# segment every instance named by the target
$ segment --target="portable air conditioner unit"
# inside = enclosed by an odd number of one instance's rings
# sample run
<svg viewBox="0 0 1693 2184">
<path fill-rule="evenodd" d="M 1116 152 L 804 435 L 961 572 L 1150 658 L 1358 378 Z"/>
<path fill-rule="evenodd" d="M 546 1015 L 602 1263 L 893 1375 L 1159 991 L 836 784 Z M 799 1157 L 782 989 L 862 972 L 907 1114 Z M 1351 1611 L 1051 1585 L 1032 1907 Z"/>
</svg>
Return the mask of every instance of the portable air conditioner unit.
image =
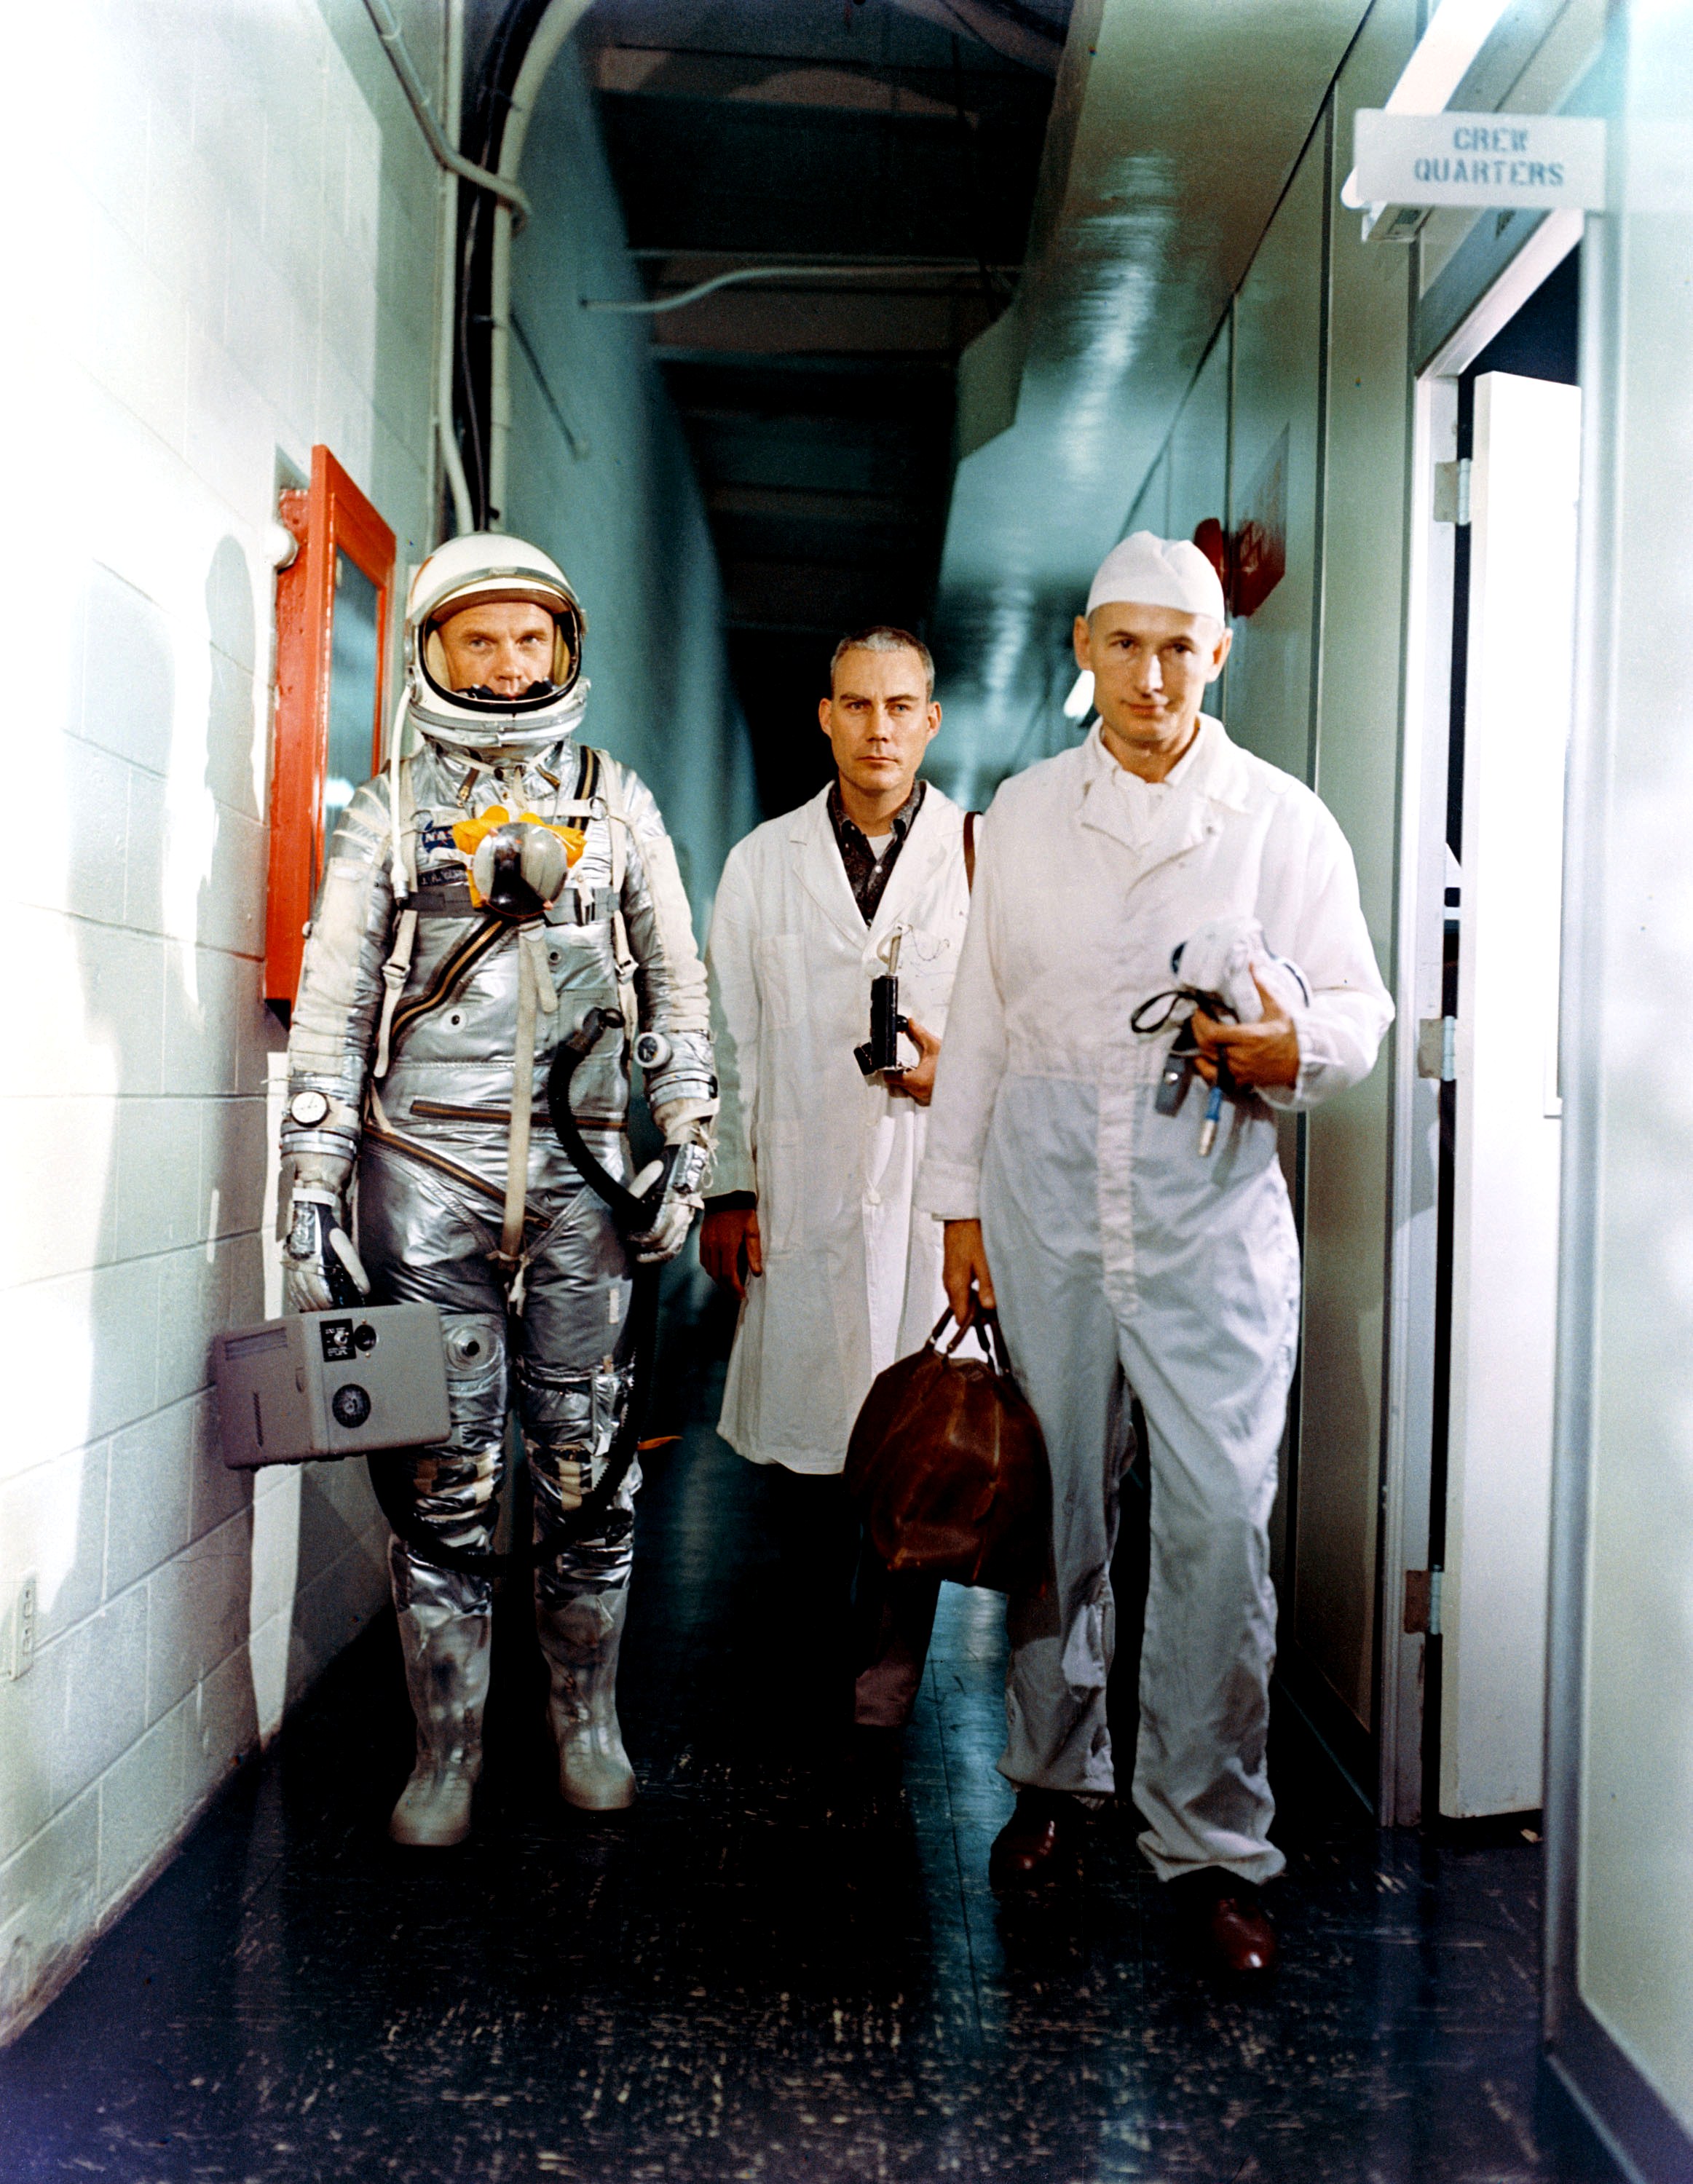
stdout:
<svg viewBox="0 0 1693 2184">
<path fill-rule="evenodd" d="M 450 1430 L 443 1335 L 439 1308 L 427 1302 L 296 1313 L 216 1337 L 214 1354 L 224 1462 L 234 1469 L 353 1457 L 397 1447 L 426 1446 L 444 1441 Z"/>
</svg>

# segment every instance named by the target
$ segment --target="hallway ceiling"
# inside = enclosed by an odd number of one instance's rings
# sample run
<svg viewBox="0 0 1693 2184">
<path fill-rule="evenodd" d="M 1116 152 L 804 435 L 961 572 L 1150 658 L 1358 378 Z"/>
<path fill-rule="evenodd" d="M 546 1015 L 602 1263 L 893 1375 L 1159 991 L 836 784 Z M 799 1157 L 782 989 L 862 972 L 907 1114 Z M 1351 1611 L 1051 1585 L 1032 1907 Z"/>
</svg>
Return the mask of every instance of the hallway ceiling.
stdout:
<svg viewBox="0 0 1693 2184">
<path fill-rule="evenodd" d="M 934 638 L 950 713 L 944 758 L 934 770 L 958 794 L 983 800 L 1000 777 L 1049 746 L 1044 734 L 1075 671 L 1067 659 L 1070 622 L 1093 569 L 1118 537 L 1234 289 L 1247 270 L 1367 7 L 1366 0 L 1079 0 L 1059 74 L 1025 270 L 1014 308 L 964 360 L 960 377 L 962 460 L 951 502 Z"/>
<path fill-rule="evenodd" d="M 651 320 L 652 344 L 692 447 L 723 570 L 732 668 L 752 731 L 765 810 L 791 807 L 826 776 L 826 750 L 812 722 L 830 652 L 841 632 L 872 620 L 927 628 L 947 519 L 958 356 L 1009 305 L 1018 278 L 1070 0 L 597 0 L 579 33 L 634 251 L 654 298 L 676 294 L 724 270 L 763 263 L 815 268 L 804 279 L 732 287 Z"/>
</svg>

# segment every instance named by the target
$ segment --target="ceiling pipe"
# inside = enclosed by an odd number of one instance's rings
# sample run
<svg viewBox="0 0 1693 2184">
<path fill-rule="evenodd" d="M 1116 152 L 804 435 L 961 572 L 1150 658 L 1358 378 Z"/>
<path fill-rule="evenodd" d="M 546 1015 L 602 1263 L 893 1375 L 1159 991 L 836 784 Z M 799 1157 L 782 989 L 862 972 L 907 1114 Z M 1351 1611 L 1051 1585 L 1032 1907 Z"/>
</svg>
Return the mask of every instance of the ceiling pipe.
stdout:
<svg viewBox="0 0 1693 2184">
<path fill-rule="evenodd" d="M 455 425 L 454 397 L 456 329 L 459 183 L 461 179 L 494 196 L 508 227 L 514 212 L 528 218 L 529 202 L 515 184 L 464 158 L 456 148 L 461 133 L 464 36 L 463 0 L 447 0 L 444 61 L 444 126 L 437 117 L 386 0 L 364 0 L 366 12 L 442 174 L 438 306 L 439 323 L 433 408 L 436 437 L 452 505 L 455 532 L 461 535 L 475 528 L 475 514 Z"/>
<path fill-rule="evenodd" d="M 443 168 L 495 196 L 508 219 L 513 208 L 526 219 L 531 211 L 527 199 L 511 181 L 463 158 L 444 135 L 404 42 L 403 36 L 383 0 L 364 0 L 366 9 L 435 159 Z M 455 87 L 449 86 L 449 103 L 456 103 Z"/>
<path fill-rule="evenodd" d="M 869 264 L 757 265 L 728 270 L 671 296 L 636 299 L 578 298 L 584 310 L 637 315 L 659 315 L 685 306 L 729 286 L 757 281 L 801 279 L 834 283 L 858 272 L 885 278 L 891 272 L 899 270 L 941 275 L 950 279 L 964 275 L 978 278 L 981 269 L 967 260 L 947 265 L 920 261 L 906 266 L 894 259 Z"/>
<path fill-rule="evenodd" d="M 808 270 L 814 266 L 832 272 L 843 269 L 920 270 L 1014 275 L 1022 271 L 1021 263 L 985 262 L 978 258 L 923 256 L 911 254 L 874 253 L 815 253 L 807 262 Z M 758 252 L 737 248 L 732 253 L 721 245 L 633 246 L 626 254 L 635 261 L 658 261 L 690 258 L 718 258 L 732 254 L 748 264 L 779 265 L 785 263 L 786 254 Z"/>
<path fill-rule="evenodd" d="M 511 423 L 511 257 L 516 182 L 522 156 L 529 120 L 545 79 L 562 47 L 587 10 L 590 0 L 551 0 L 530 40 L 514 85 L 500 142 L 498 176 L 504 192 L 495 203 L 490 276 L 489 422 L 487 523 L 494 530 L 504 526 L 507 491 Z"/>
<path fill-rule="evenodd" d="M 443 168 L 437 369 L 435 404 L 438 441 L 451 500 L 455 535 L 463 535 L 475 528 L 474 515 L 454 415 L 459 176 L 451 166 Z M 455 147 L 461 134 L 465 0 L 447 0 L 445 49 L 445 128 L 450 142 Z"/>
</svg>

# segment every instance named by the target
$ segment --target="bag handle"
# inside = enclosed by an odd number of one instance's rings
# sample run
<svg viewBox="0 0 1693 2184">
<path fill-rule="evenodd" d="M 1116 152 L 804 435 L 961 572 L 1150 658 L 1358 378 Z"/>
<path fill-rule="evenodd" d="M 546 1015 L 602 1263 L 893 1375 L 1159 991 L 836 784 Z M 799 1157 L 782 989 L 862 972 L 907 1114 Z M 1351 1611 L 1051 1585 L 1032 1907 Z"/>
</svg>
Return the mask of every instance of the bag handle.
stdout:
<svg viewBox="0 0 1693 2184">
<path fill-rule="evenodd" d="M 951 1341 L 945 1345 L 944 1354 L 949 1357 L 955 1352 L 968 1334 L 974 1333 L 990 1367 L 1001 1377 L 1010 1377 L 1009 1357 L 995 1309 L 982 1305 L 978 1300 L 970 1320 L 958 1327 Z M 949 1306 L 943 1311 L 925 1346 L 937 1349 L 942 1334 L 954 1317 Z"/>
</svg>

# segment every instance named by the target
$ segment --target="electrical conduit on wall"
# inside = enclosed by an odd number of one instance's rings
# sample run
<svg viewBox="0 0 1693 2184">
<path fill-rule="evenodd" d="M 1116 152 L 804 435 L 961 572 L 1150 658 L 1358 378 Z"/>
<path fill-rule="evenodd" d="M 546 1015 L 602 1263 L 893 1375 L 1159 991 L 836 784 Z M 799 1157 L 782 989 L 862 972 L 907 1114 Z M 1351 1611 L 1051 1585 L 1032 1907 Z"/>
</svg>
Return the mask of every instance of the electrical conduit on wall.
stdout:
<svg viewBox="0 0 1693 2184">
<path fill-rule="evenodd" d="M 494 195 L 508 220 L 514 210 L 528 215 L 529 206 L 522 191 L 463 157 L 457 148 L 461 126 L 464 31 L 463 0 L 446 0 L 444 64 L 444 127 L 437 119 L 398 28 L 383 0 L 365 0 L 366 11 L 442 172 L 438 351 L 435 396 L 436 437 L 452 499 L 455 527 L 460 534 L 474 528 L 474 515 L 454 423 L 453 396 L 456 282 L 458 182 L 462 178 Z"/>
<path fill-rule="evenodd" d="M 502 196 L 495 205 L 491 271 L 489 520 L 491 527 L 503 527 L 506 511 L 511 416 L 511 248 L 514 232 L 513 209 L 510 196 Z M 535 103 L 555 59 L 590 4 L 590 0 L 552 0 L 532 36 L 517 78 L 500 143 L 498 176 L 509 190 L 516 182 Z"/>
</svg>

